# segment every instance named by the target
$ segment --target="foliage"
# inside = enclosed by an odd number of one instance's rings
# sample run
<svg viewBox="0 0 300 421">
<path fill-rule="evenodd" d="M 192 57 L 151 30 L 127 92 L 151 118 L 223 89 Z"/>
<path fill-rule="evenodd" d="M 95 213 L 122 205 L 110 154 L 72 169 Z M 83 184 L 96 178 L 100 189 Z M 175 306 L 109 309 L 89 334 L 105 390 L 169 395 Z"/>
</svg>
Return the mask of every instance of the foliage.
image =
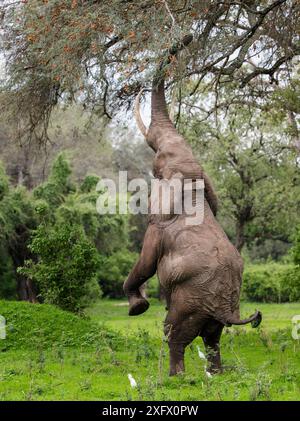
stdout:
<svg viewBox="0 0 300 421">
<path fill-rule="evenodd" d="M 16 289 L 21 293 L 20 284 L 21 280 L 16 274 L 17 267 L 24 263 L 24 259 L 28 257 L 28 252 L 27 247 L 30 231 L 36 227 L 36 221 L 33 204 L 27 191 L 23 187 L 13 188 L 11 187 L 1 165 L 0 166 L 0 266 L 0 298 L 16 298 Z M 23 287 L 22 295 L 23 299 L 29 299 L 29 286 L 27 291 Z"/>
<path fill-rule="evenodd" d="M 6 250 L 5 250 L 3 246 L 0 249 L 0 298 L 11 299 L 16 299 L 16 292 L 17 288 L 14 270 L 13 269 L 13 264 L 11 258 Z"/>
<path fill-rule="evenodd" d="M 11 189 L 10 187 L 8 178 L 5 173 L 3 167 L 0 162 L 0 239 L 5 242 L 9 241 L 9 239 L 14 239 L 17 235 L 17 228 L 24 225 L 34 226 L 34 219 L 32 206 L 27 193 L 25 189 L 21 188 Z"/>
<path fill-rule="evenodd" d="M 300 225 L 296 227 L 296 231 L 294 237 L 294 242 L 292 250 L 292 257 L 295 264 L 296 265 L 299 267 L 300 267 Z"/>
<path fill-rule="evenodd" d="M 291 244 L 289 240 L 287 241 L 284 239 L 269 238 L 261 237 L 248 242 L 246 238 L 246 245 L 242 251 L 242 255 L 244 262 L 251 263 L 262 263 L 271 260 L 284 263 L 289 263 L 291 259 L 288 253 L 291 247 Z"/>
<path fill-rule="evenodd" d="M 57 206 L 61 205 L 64 201 L 65 197 L 63 197 L 76 189 L 70 182 L 71 169 L 68 162 L 63 154 L 59 154 L 53 164 L 52 169 L 47 181 L 43 184 L 34 189 L 34 197 L 38 199 L 43 200 L 47 202 L 49 206 Z"/>
<path fill-rule="evenodd" d="M 155 275 L 147 281 L 147 286 L 146 288 L 147 296 L 153 298 L 160 298 L 159 281 L 157 275 Z"/>
<path fill-rule="evenodd" d="M 0 200 L 2 200 L 6 194 L 7 194 L 9 185 L 8 184 L 8 178 L 5 173 L 5 171 L 2 165 L 0 167 Z"/>
<path fill-rule="evenodd" d="M 295 266 L 290 272 L 287 280 L 286 287 L 289 292 L 290 299 L 295 301 L 296 300 L 300 300 L 300 225 L 296 227 L 296 231 L 294 237 L 294 241 L 293 246 L 291 250 L 291 255 Z"/>
<path fill-rule="evenodd" d="M 293 140 L 287 134 L 287 115 L 276 122 L 277 117 L 273 111 L 262 102 L 256 105 L 248 98 L 241 97 L 231 84 L 224 90 L 216 105 L 215 114 L 208 114 L 204 107 L 200 106 L 200 114 L 191 119 L 187 110 L 183 107 L 179 123 L 204 168 L 211 177 L 215 185 L 219 198 L 220 208 L 219 217 L 228 235 L 240 251 L 246 243 L 250 249 L 252 245 L 258 246 L 266 240 L 280 240 L 287 244 L 291 242 L 295 222 L 299 221 L 300 198 L 299 163 Z M 195 105 L 205 103 L 205 98 L 201 95 L 197 95 L 193 100 Z M 226 106 L 226 100 L 229 96 L 232 100 L 231 113 Z M 275 98 L 273 104 L 274 109 L 278 109 L 280 104 L 275 105 Z M 297 100 L 294 105 L 298 111 Z"/>
<path fill-rule="evenodd" d="M 100 285 L 104 295 L 105 296 L 113 298 L 119 298 L 124 296 L 123 288 L 123 284 L 134 264 L 137 259 L 137 255 L 124 249 L 118 251 L 107 257 L 102 258 L 100 274 Z"/>
<path fill-rule="evenodd" d="M 85 236 L 82 227 L 77 225 L 57 223 L 51 227 L 41 224 L 34 233 L 29 247 L 32 253 L 38 257 L 38 262 L 27 261 L 25 268 L 18 270 L 24 275 L 33 280 L 38 287 L 41 295 L 45 302 L 55 304 L 63 309 L 75 312 L 80 311 L 84 305 L 83 299 L 86 295 L 89 288 L 90 283 L 95 281 L 95 279 L 99 265 L 99 261 L 98 254 L 96 249 Z M 99 298 L 99 288 L 98 290 L 98 297 L 96 293 L 94 299 Z"/>
<path fill-rule="evenodd" d="M 261 302 L 278 302 L 296 301 L 300 299 L 300 280 L 299 273 L 293 265 L 285 265 L 272 262 L 264 264 L 252 265 L 246 267 L 243 277 L 242 296 L 245 300 Z"/>
<path fill-rule="evenodd" d="M 273 89 L 268 82 L 276 80 L 279 72 L 284 72 L 286 63 L 299 53 L 297 41 L 297 20 L 299 16 L 299 7 L 297 1 L 272 0 L 242 2 L 230 1 L 224 2 L 205 0 L 184 5 L 178 0 L 135 1 L 111 0 L 92 1 L 62 0 L 49 0 L 42 2 L 30 0 L 18 2 L 5 1 L 1 7 L 3 47 L 7 61 L 7 81 L 5 87 L 10 93 L 14 116 L 22 120 L 23 133 L 40 140 L 47 136 L 46 129 L 52 108 L 62 99 L 66 103 L 77 98 L 96 111 L 109 116 L 137 93 L 141 86 L 149 83 L 161 58 L 161 51 L 170 48 L 188 33 L 192 33 L 195 40 L 180 66 L 174 61 L 167 70 L 174 81 L 189 77 L 202 81 L 205 75 L 216 86 L 234 79 L 245 85 L 256 79 L 263 92 Z M 255 64 L 251 63 L 255 55 Z"/>
<path fill-rule="evenodd" d="M 124 295 L 120 287 L 121 278 L 124 280 L 129 271 L 133 258 L 131 253 L 127 251 L 117 251 L 128 244 L 128 226 L 127 215 L 99 215 L 96 210 L 96 201 L 99 193 L 95 192 L 95 186 L 98 180 L 96 176 L 87 176 L 79 186 L 70 182 L 71 170 L 68 162 L 63 155 L 59 155 L 46 182 L 34 189 L 33 195 L 36 200 L 36 210 L 39 214 L 40 224 L 33 236 L 29 248 L 37 259 L 32 259 L 20 273 L 31 278 L 38 286 L 42 296 L 46 301 L 72 311 L 78 311 L 87 305 L 90 300 L 98 299 L 100 291 L 97 282 L 99 280 L 105 294 L 113 293 L 113 288 L 116 286 L 115 296 Z"/>
<path fill-rule="evenodd" d="M 80 186 L 80 191 L 83 193 L 89 193 L 95 190 L 98 182 L 99 182 L 99 177 L 94 175 L 89 175 L 88 177 L 87 175 Z"/>
<path fill-rule="evenodd" d="M 123 294 L 120 284 L 125 278 L 136 255 L 126 250 L 129 245 L 129 217 L 125 215 L 98 215 L 96 208 L 96 201 L 100 193 L 94 190 L 99 177 L 87 175 L 79 184 L 71 181 L 72 171 L 69 163 L 64 154 L 60 154 L 54 162 L 48 179 L 29 193 L 23 188 L 13 188 L 9 184 L 3 170 L 0 179 L 3 194 L 0 203 L 0 233 L 5 241 L 0 253 L 1 270 L 0 274 L 2 287 L 0 293 L 2 297 L 11 298 L 15 297 L 17 276 L 19 288 L 21 281 L 28 279 L 32 280 L 39 293 L 41 299 L 72 311 L 79 311 L 99 296 L 100 292 L 98 281 L 100 278 L 105 290 L 106 281 L 111 285 L 106 287 L 111 290 L 113 281 L 116 281 L 117 288 L 116 295 Z M 14 264 L 12 273 L 11 264 L 12 258 Z M 112 262 L 112 268 L 108 267 Z M 119 267 L 117 262 L 120 258 Z"/>
<path fill-rule="evenodd" d="M 286 281 L 285 288 L 288 294 L 290 302 L 291 301 L 300 301 L 300 271 L 299 266 L 296 266 L 288 272 Z"/>
</svg>

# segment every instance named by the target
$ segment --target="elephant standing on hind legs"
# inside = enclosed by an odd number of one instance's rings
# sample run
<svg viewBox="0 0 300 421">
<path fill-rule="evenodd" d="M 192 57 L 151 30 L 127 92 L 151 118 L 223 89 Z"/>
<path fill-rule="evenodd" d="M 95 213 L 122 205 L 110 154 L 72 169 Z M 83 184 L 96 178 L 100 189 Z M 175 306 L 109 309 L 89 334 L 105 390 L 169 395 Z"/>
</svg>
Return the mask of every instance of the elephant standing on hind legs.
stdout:
<svg viewBox="0 0 300 421">
<path fill-rule="evenodd" d="M 148 132 L 142 121 L 139 112 L 139 95 L 136 102 L 136 117 L 138 125 L 145 137 L 148 144 L 155 152 L 153 170 L 154 178 L 171 181 L 180 175 L 181 180 L 204 180 L 204 217 L 202 223 L 197 225 L 186 224 L 189 216 L 184 212 L 179 215 L 171 212 L 167 215 L 151 215 L 149 221 L 140 257 L 124 284 L 124 291 L 129 301 L 129 316 L 140 315 L 148 309 L 149 304 L 140 291 L 141 285 L 157 272 L 160 283 L 165 291 L 168 311 L 165 323 L 165 333 L 167 337 L 170 353 L 170 376 L 184 371 L 184 350 L 197 336 L 201 336 L 205 345 L 210 373 L 216 373 L 222 371 L 219 344 L 223 326 L 242 325 L 250 322 L 254 328 L 260 324 L 262 316 L 258 311 L 248 319 L 240 320 L 239 311 L 239 297 L 242 278 L 243 264 L 241 257 L 236 249 L 230 242 L 215 217 L 217 209 L 217 200 L 209 179 L 195 159 L 191 149 L 183 138 L 177 131 L 169 117 L 166 104 L 164 88 L 164 75 L 166 67 L 177 53 L 191 42 L 192 36 L 187 36 L 167 53 L 167 57 L 161 65 L 153 80 L 151 104 L 151 122 Z"/>
</svg>

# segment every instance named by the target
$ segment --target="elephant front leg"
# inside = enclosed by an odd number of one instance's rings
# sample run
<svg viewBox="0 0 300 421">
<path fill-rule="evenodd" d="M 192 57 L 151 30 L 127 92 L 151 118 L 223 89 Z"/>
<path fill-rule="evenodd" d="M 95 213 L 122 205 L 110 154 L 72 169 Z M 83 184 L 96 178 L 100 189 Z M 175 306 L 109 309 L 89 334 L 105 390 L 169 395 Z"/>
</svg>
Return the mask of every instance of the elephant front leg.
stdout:
<svg viewBox="0 0 300 421">
<path fill-rule="evenodd" d="M 149 303 L 141 293 L 141 287 L 145 282 L 148 278 L 145 269 L 143 259 L 140 259 L 135 266 L 129 275 L 127 280 L 125 282 L 123 287 L 125 295 L 128 297 L 129 305 L 129 315 L 132 316 L 138 315 L 143 313 L 149 308 Z"/>
<path fill-rule="evenodd" d="M 148 301 L 143 296 L 141 293 L 140 288 L 145 282 L 155 274 L 157 266 L 158 253 L 160 242 L 160 232 L 154 225 L 150 225 L 147 230 L 145 236 L 142 251 L 138 261 L 130 273 L 127 280 L 125 282 L 123 287 L 125 295 L 128 297 L 129 305 L 129 315 L 132 316 L 138 315 L 143 313 L 148 309 L 149 305 Z"/>
<path fill-rule="evenodd" d="M 129 293 L 128 292 L 129 310 L 129 315 L 132 316 L 139 315 L 143 313 L 148 309 L 150 304 L 149 303 L 141 294 L 139 290 Z"/>
</svg>

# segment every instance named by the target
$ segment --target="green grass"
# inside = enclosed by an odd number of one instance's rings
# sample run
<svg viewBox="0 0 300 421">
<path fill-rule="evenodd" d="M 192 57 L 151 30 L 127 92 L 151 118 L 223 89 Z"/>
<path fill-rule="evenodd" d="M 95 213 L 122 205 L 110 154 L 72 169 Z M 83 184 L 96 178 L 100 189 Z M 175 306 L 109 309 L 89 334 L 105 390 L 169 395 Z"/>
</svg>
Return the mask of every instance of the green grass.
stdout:
<svg viewBox="0 0 300 421">
<path fill-rule="evenodd" d="M 128 317 L 128 311 L 127 302 L 123 300 L 100 300 L 85 312 L 95 321 L 114 329 L 129 331 L 135 331 L 138 329 L 147 329 L 151 335 L 162 337 L 163 322 L 166 313 L 164 305 L 156 300 L 150 300 L 151 304 L 149 310 L 145 313 L 137 317 Z M 263 318 L 262 327 L 268 330 L 276 329 L 291 328 L 291 318 L 296 314 L 300 314 L 300 303 L 267 304 L 263 303 L 249 303 L 241 302 L 241 317 L 245 318 L 254 313 L 255 308 L 259 310 L 263 313 Z M 245 328 L 250 331 L 253 329 L 249 326 Z"/>
<path fill-rule="evenodd" d="M 59 346 L 67 347 L 74 346 L 89 346 L 96 343 L 101 339 L 101 335 L 114 335 L 107 329 L 99 329 L 98 325 L 92 323 L 88 320 L 77 316 L 71 313 L 63 311 L 53 306 L 44 304 L 40 304 L 32 305 L 26 302 L 20 302 L 4 301 L 0 300 L 0 314 L 5 317 L 6 323 L 7 339 L 0 341 L 0 351 L 5 351 L 11 349 L 18 349 L 22 348 L 31 349 L 37 347 L 45 349 L 50 347 Z"/>
<path fill-rule="evenodd" d="M 291 337 L 291 318 L 296 314 L 300 314 L 300 304 L 265 304 L 243 303 L 241 307 L 242 316 L 248 316 L 256 307 L 262 311 L 264 319 L 260 329 L 254 330 L 248 327 L 236 327 L 225 330 L 221 345 L 225 373 L 209 379 L 205 374 L 205 361 L 198 359 L 196 344 L 203 350 L 202 338 L 197 338 L 186 352 L 186 374 L 176 377 L 168 378 L 168 346 L 162 339 L 162 322 L 165 316 L 164 306 L 153 300 L 149 309 L 143 316 L 128 318 L 127 313 L 128 309 L 123 301 L 100 300 L 86 312 L 88 317 L 83 319 L 50 306 L 0 301 L 0 313 L 7 318 L 7 339 L 0 341 L 0 400 L 117 400 L 138 399 L 173 400 L 300 400 L 300 344 Z M 131 389 L 128 379 L 128 373 L 132 374 L 138 384 L 138 388 Z"/>
</svg>

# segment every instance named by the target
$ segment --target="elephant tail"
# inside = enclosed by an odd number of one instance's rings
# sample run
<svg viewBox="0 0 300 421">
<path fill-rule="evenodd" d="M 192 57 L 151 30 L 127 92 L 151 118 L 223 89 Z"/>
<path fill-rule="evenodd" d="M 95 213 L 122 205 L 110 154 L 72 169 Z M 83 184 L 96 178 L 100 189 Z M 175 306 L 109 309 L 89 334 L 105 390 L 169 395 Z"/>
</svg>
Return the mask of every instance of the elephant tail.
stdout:
<svg viewBox="0 0 300 421">
<path fill-rule="evenodd" d="M 237 325 L 244 325 L 250 323 L 253 328 L 255 328 L 259 326 L 262 320 L 262 314 L 260 311 L 256 310 L 255 313 L 248 318 L 244 319 L 241 320 L 233 316 L 227 318 L 225 324 L 226 326 Z"/>
</svg>

